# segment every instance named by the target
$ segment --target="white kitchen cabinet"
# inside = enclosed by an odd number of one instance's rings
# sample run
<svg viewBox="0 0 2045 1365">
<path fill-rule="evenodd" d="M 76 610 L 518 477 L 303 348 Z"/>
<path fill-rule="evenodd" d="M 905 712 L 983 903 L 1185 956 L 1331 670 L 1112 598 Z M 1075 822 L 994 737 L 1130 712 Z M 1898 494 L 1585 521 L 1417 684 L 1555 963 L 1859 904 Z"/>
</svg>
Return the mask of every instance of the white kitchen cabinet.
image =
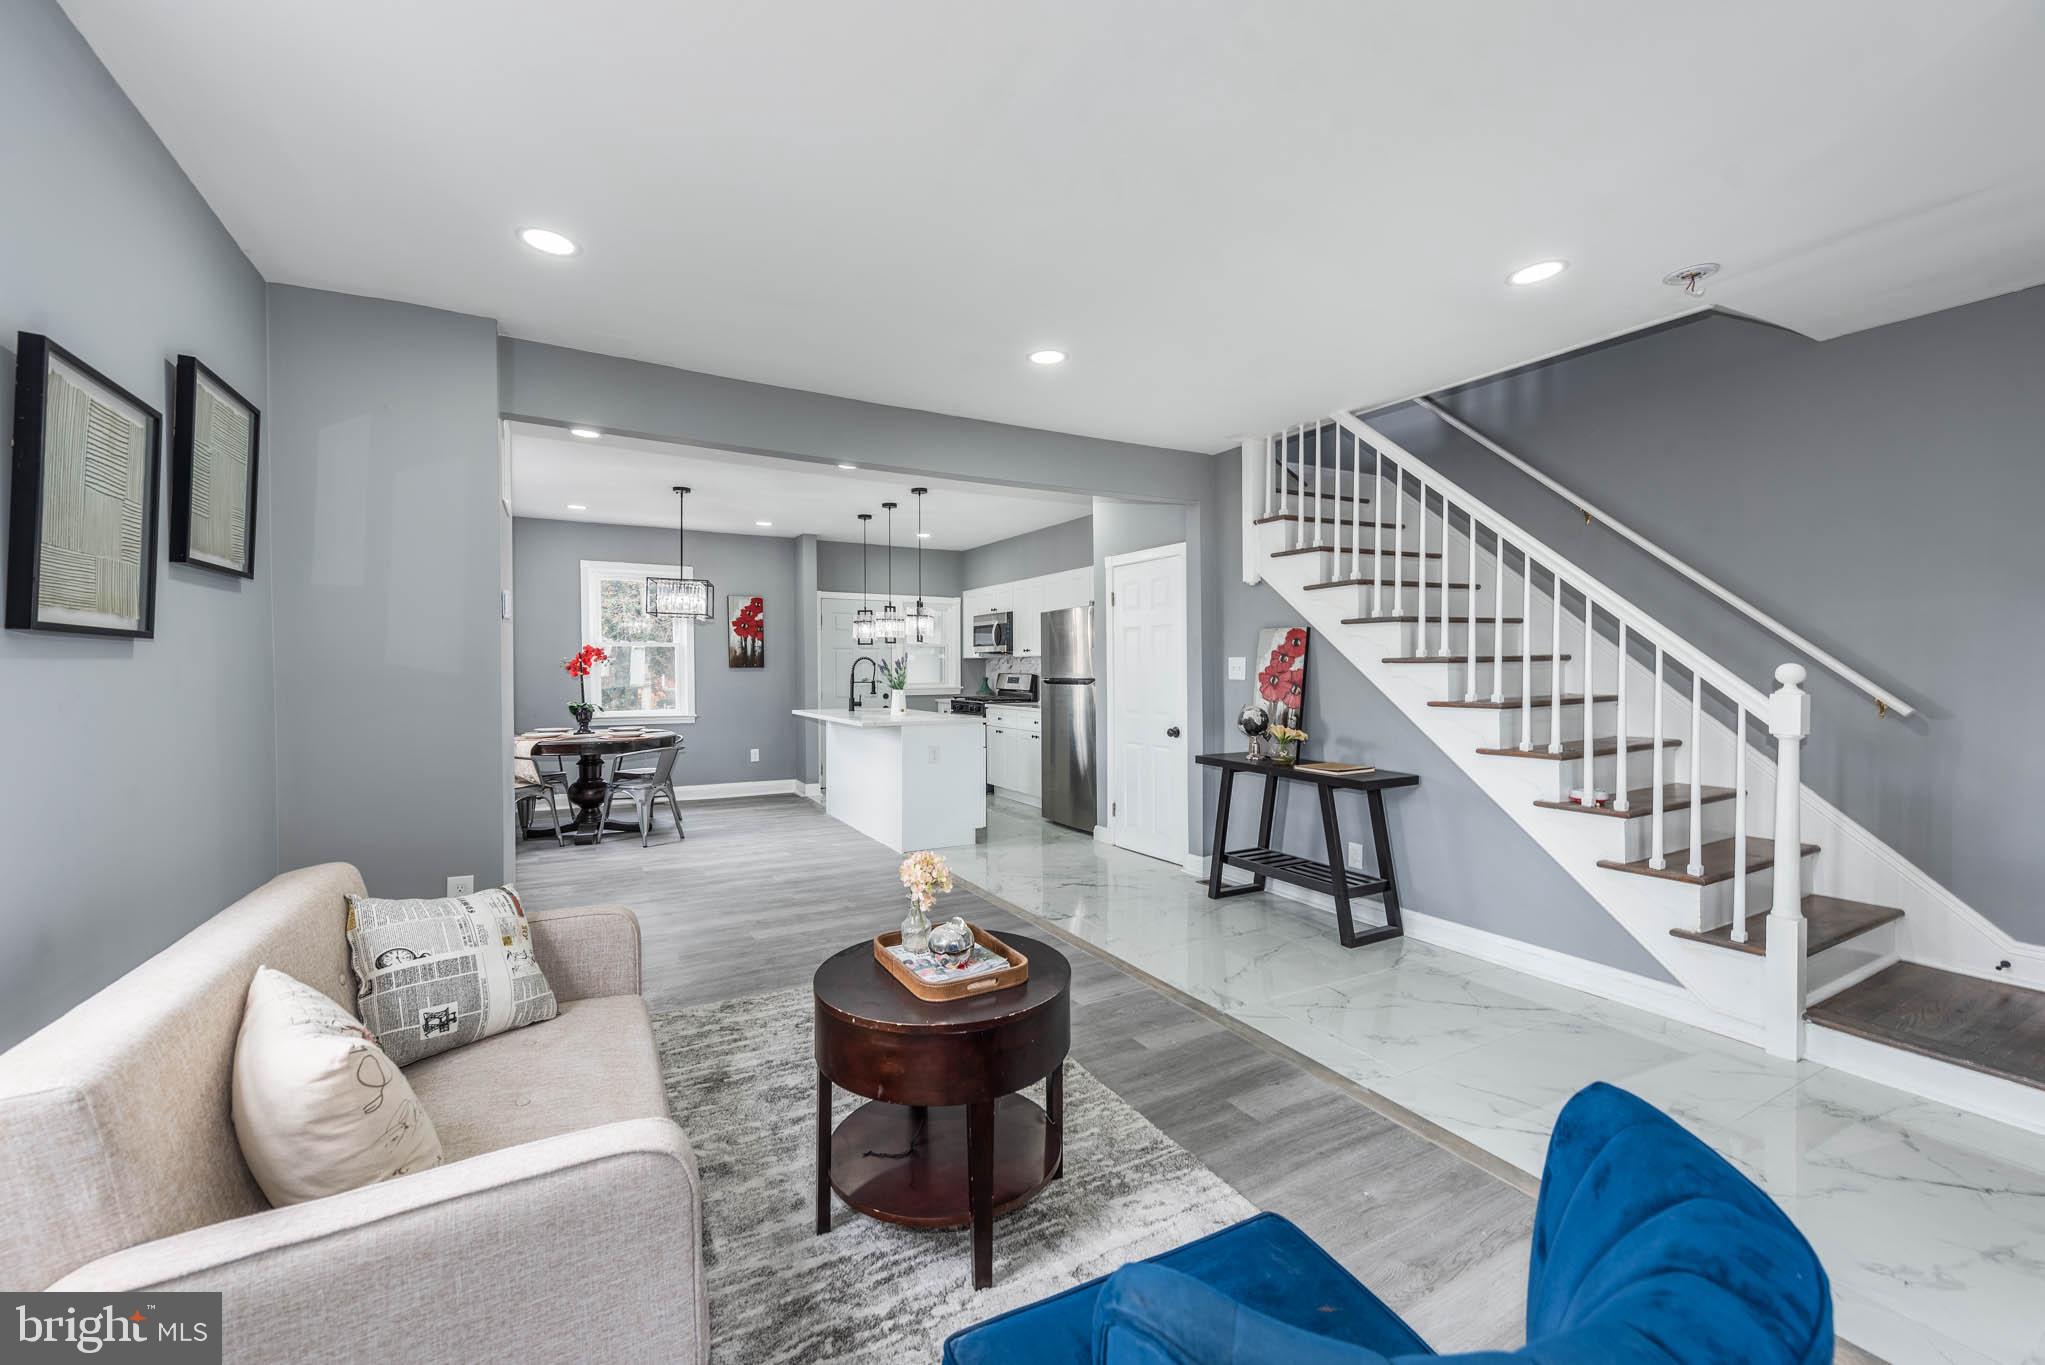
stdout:
<svg viewBox="0 0 2045 1365">
<path fill-rule="evenodd" d="M 979 609 L 984 612 L 993 612 L 1014 611 L 1015 587 L 1013 583 L 989 586 L 978 590 L 983 596 L 985 605 Z"/>
<path fill-rule="evenodd" d="M 1016 655 L 1026 657 L 1040 657 L 1042 650 L 1041 614 L 1044 609 L 1044 579 L 1029 579 L 1020 581 L 1013 585 L 1013 603 L 1014 651 Z"/>
<path fill-rule="evenodd" d="M 1027 725 L 1015 718 L 1005 722 L 995 720 L 990 709 L 987 737 L 988 783 L 1005 795 L 1035 803 L 1041 799 L 1041 737 L 1032 714 Z"/>
</svg>

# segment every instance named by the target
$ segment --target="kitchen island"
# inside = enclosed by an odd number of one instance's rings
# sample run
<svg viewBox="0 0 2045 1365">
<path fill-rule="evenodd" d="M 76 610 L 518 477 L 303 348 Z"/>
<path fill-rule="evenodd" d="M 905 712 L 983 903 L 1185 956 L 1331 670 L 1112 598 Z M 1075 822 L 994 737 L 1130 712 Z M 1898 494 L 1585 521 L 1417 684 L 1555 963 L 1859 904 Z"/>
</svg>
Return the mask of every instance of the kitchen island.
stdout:
<svg viewBox="0 0 2045 1365">
<path fill-rule="evenodd" d="M 877 707 L 857 709 L 796 709 L 792 714 L 824 726 L 824 805 L 828 814 L 899 852 L 972 843 L 986 820 L 984 726 L 979 717 L 913 710 L 896 717 Z"/>
</svg>

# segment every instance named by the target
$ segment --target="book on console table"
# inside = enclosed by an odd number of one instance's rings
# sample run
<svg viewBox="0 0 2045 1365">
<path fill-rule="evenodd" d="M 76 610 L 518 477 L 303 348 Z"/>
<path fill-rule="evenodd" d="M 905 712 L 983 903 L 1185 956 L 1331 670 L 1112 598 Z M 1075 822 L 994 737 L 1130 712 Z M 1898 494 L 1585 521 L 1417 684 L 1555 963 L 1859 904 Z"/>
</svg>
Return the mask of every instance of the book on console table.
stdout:
<svg viewBox="0 0 2045 1365">
<path fill-rule="evenodd" d="M 1315 761 L 1294 764 L 1298 769 L 1333 774 L 1351 774 L 1377 771 L 1373 765 L 1349 763 L 1336 761 Z"/>
</svg>

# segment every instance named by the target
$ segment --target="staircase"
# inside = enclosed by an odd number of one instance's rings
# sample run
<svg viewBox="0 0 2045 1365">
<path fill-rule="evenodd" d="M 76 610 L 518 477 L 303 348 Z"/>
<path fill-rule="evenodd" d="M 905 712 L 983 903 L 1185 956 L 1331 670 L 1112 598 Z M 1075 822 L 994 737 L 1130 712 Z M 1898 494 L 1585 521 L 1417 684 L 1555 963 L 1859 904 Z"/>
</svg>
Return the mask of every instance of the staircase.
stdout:
<svg viewBox="0 0 2045 1365">
<path fill-rule="evenodd" d="M 1682 1017 L 1789 1058 L 1815 1057 L 2045 1131 L 2045 1068 L 1997 1033 L 2045 1041 L 2045 992 L 1903 960 L 1910 930 L 1954 960 L 1980 961 L 1999 932 L 1800 782 L 1801 743 L 1811 724 L 1802 664 L 1782 664 L 1767 692 L 1745 681 L 1359 418 L 1344 413 L 1243 444 L 1244 579 L 1270 584 L 1573 876 L 1682 986 Z M 1870 1044 L 1910 1055 L 1899 1073 L 1854 1051 Z"/>
</svg>

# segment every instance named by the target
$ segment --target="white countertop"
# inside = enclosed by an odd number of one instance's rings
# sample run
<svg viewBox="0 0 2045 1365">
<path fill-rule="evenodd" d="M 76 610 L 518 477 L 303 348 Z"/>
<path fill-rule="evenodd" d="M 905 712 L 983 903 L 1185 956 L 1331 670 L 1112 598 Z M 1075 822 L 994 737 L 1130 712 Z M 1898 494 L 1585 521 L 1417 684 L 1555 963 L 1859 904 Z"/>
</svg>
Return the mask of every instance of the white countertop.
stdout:
<svg viewBox="0 0 2045 1365">
<path fill-rule="evenodd" d="M 926 711 L 911 710 L 900 716 L 891 716 L 883 705 L 851 711 L 840 709 L 796 709 L 791 714 L 827 724 L 867 728 L 904 728 L 938 726 L 981 725 L 982 717 Z"/>
</svg>

